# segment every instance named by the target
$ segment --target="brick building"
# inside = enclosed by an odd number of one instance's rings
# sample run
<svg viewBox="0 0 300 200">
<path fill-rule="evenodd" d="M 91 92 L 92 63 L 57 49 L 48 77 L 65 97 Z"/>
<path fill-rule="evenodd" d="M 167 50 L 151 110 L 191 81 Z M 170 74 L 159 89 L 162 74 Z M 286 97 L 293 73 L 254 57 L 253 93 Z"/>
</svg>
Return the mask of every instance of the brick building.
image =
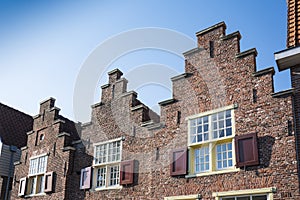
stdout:
<svg viewBox="0 0 300 200">
<path fill-rule="evenodd" d="M 41 103 L 39 114 L 34 117 L 33 130 L 28 133 L 27 146 L 22 148 L 22 156 L 20 162 L 16 163 L 12 197 L 16 199 L 28 198 L 33 199 L 154 199 L 176 200 L 183 199 L 251 200 L 300 199 L 299 186 L 299 129 L 300 125 L 299 54 L 298 24 L 291 25 L 291 21 L 298 18 L 298 2 L 290 0 L 288 4 L 289 27 L 288 40 L 288 49 L 274 54 L 280 70 L 291 69 L 292 89 L 274 93 L 273 78 L 275 71 L 273 67 L 256 71 L 256 59 L 257 53 L 255 49 L 240 51 L 240 43 L 241 36 L 239 32 L 226 34 L 226 24 L 222 22 L 196 33 L 198 43 L 197 47 L 185 53 L 185 73 L 172 78 L 173 88 L 173 98 L 159 103 L 162 112 L 158 115 L 137 99 L 137 92 L 127 90 L 127 81 L 120 70 L 116 69 L 108 73 L 109 79 L 108 84 L 102 86 L 102 94 L 100 102 L 92 106 L 91 122 L 81 125 L 73 122 L 59 115 L 59 109 L 55 107 L 52 98 Z"/>
<path fill-rule="evenodd" d="M 32 197 L 32 199 L 40 199 L 44 198 L 49 199 L 68 199 L 68 193 L 70 190 L 70 180 L 74 175 L 73 171 L 74 163 L 74 154 L 75 148 L 71 146 L 73 141 L 77 141 L 80 137 L 78 131 L 80 128 L 80 124 L 77 124 L 60 115 L 59 114 L 60 109 L 55 106 L 55 99 L 50 98 L 40 103 L 40 107 L 39 114 L 33 117 L 34 118 L 32 131 L 27 132 L 27 145 L 21 148 L 22 153 L 20 161 L 15 163 L 15 174 L 12 195 L 12 199 L 16 199 L 20 196 Z"/>
<path fill-rule="evenodd" d="M 12 179 L 14 170 L 13 166 L 13 162 L 18 161 L 20 157 L 20 148 L 26 145 L 27 137 L 26 133 L 32 129 L 32 125 L 33 121 L 32 117 L 26 114 L 0 103 L 0 200 L 4 199 L 9 196 L 9 193 L 11 189 Z"/>
</svg>

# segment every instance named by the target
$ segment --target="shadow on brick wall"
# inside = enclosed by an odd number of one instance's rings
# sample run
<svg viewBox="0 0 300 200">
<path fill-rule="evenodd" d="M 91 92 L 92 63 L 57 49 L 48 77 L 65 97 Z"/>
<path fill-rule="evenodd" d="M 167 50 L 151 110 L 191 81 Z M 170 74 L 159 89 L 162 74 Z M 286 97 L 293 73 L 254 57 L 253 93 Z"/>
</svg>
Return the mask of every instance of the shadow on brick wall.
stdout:
<svg viewBox="0 0 300 200">
<path fill-rule="evenodd" d="M 260 162 L 260 166 L 265 167 L 269 167 L 271 159 L 272 152 L 273 150 L 273 146 L 275 142 L 275 138 L 271 136 L 267 135 L 268 136 L 259 137 L 258 140 L 259 156 Z"/>
</svg>

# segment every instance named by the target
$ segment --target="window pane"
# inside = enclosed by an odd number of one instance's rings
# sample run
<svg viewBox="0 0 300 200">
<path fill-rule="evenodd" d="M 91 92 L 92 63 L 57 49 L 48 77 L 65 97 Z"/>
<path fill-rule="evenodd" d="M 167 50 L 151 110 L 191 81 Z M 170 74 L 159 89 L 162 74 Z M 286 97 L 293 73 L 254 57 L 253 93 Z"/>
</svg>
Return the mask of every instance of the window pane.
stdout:
<svg viewBox="0 0 300 200">
<path fill-rule="evenodd" d="M 227 128 L 226 131 L 226 136 L 231 136 L 232 134 L 232 129 L 231 128 Z"/>
<path fill-rule="evenodd" d="M 202 126 L 198 126 L 197 129 L 197 133 L 202 133 Z"/>
<path fill-rule="evenodd" d="M 204 141 L 206 141 L 210 138 L 208 138 L 208 133 L 205 133 L 204 136 Z"/>
<path fill-rule="evenodd" d="M 220 130 L 222 128 L 224 128 L 224 120 L 220 120 L 222 121 L 219 121 L 219 126 Z"/>
<path fill-rule="evenodd" d="M 194 119 L 190 121 L 190 125 L 192 126 L 196 126 L 196 119 Z"/>
<path fill-rule="evenodd" d="M 109 178 L 110 176 L 109 186 L 111 186 L 118 185 L 119 183 L 119 166 L 111 166 L 110 169 L 110 174 Z"/>
<path fill-rule="evenodd" d="M 213 122 L 213 129 L 216 130 L 218 129 L 218 126 L 217 122 Z"/>
<path fill-rule="evenodd" d="M 224 137 L 224 130 L 220 130 L 219 133 L 219 138 Z"/>
<path fill-rule="evenodd" d="M 226 113 L 226 118 L 231 118 L 231 110 L 227 110 Z"/>
<path fill-rule="evenodd" d="M 198 118 L 197 120 L 197 124 L 200 125 L 202 124 L 202 118 Z"/>
<path fill-rule="evenodd" d="M 193 134 L 196 134 L 196 127 L 192 127 L 190 128 L 190 132 L 193 136 Z"/>
<path fill-rule="evenodd" d="M 227 143 L 228 150 L 232 150 L 232 143 Z"/>
<path fill-rule="evenodd" d="M 217 167 L 218 169 L 222 168 L 222 162 L 220 161 L 217 162 Z"/>
<path fill-rule="evenodd" d="M 38 176 L 37 181 L 37 193 L 43 193 L 44 191 L 44 175 L 40 176 Z"/>
<path fill-rule="evenodd" d="M 233 165 L 232 159 L 230 160 L 228 160 L 228 167 L 232 167 Z"/>
<path fill-rule="evenodd" d="M 232 143 L 230 142 L 231 143 L 218 144 L 216 147 L 216 153 L 217 165 L 217 169 L 223 169 L 234 166 L 233 165 L 232 158 Z"/>
<path fill-rule="evenodd" d="M 198 135 L 197 136 L 197 142 L 202 142 L 202 134 Z"/>
<path fill-rule="evenodd" d="M 29 179 L 29 186 L 28 193 L 31 194 L 35 194 L 36 190 L 35 191 L 36 183 L 36 179 L 37 177 L 36 176 Z"/>
<path fill-rule="evenodd" d="M 224 112 L 220 112 L 219 114 L 218 112 L 218 119 L 221 120 L 219 119 L 224 119 Z"/>
<path fill-rule="evenodd" d="M 213 114 L 212 116 L 212 120 L 215 121 L 217 120 L 217 114 Z"/>
<path fill-rule="evenodd" d="M 231 119 L 226 119 L 226 127 L 230 127 L 231 125 Z"/>
<path fill-rule="evenodd" d="M 237 197 L 237 200 L 250 200 L 250 197 L 248 196 L 246 197 Z"/>
<path fill-rule="evenodd" d="M 208 116 L 204 116 L 206 117 L 203 117 L 203 123 L 208 123 Z"/>
<path fill-rule="evenodd" d="M 258 196 L 254 196 L 253 195 L 252 200 L 267 200 L 267 195 L 262 195 Z"/>
<path fill-rule="evenodd" d="M 97 187 L 104 187 L 106 183 L 106 169 L 104 166 L 103 168 L 99 168 L 97 171 Z"/>
<path fill-rule="evenodd" d="M 190 143 L 195 143 L 196 141 L 196 136 L 194 135 L 192 135 L 190 141 Z"/>
<path fill-rule="evenodd" d="M 204 130 L 202 131 L 207 132 L 208 130 L 208 124 L 205 124 L 204 126 Z"/>
<path fill-rule="evenodd" d="M 218 131 L 214 131 L 213 134 L 213 138 L 218 138 Z"/>
<path fill-rule="evenodd" d="M 195 152 L 195 172 L 201 172 L 209 170 L 209 161 L 210 163 L 209 156 L 209 147 L 203 147 L 199 149 L 196 149 Z"/>
</svg>

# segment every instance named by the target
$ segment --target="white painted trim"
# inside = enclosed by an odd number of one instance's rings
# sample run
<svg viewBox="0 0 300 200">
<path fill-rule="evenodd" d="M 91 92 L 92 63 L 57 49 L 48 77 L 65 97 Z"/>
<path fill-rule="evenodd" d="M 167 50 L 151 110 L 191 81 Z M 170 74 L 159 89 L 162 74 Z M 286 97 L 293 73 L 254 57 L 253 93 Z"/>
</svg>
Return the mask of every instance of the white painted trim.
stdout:
<svg viewBox="0 0 300 200">
<path fill-rule="evenodd" d="M 44 156 L 47 156 L 48 153 L 45 153 L 35 156 L 30 157 L 29 160 L 33 159 Z"/>
<path fill-rule="evenodd" d="M 270 188 L 253 189 L 241 190 L 232 191 L 220 192 L 213 192 L 212 195 L 214 197 L 225 197 L 229 196 L 246 195 L 263 194 L 267 194 L 276 192 L 276 188 L 272 187 L 268 187 Z"/>
<path fill-rule="evenodd" d="M 26 195 L 25 198 L 32 197 L 44 196 L 47 194 L 45 193 L 36 193 L 38 194 L 34 194 Z"/>
<path fill-rule="evenodd" d="M 300 54 L 300 48 L 291 48 L 293 49 L 289 49 L 289 50 L 278 53 L 275 53 L 275 60 L 278 60 L 286 58 L 292 56 L 299 54 Z"/>
<path fill-rule="evenodd" d="M 100 142 L 92 144 L 94 145 L 92 146 L 96 146 L 104 144 L 118 141 L 122 141 L 122 137 L 118 137 L 120 138 L 117 138 L 110 140 Z"/>
<path fill-rule="evenodd" d="M 213 110 L 208 111 L 197 114 L 190 116 L 186 117 L 185 120 L 189 120 L 205 116 L 220 112 L 232 109 L 236 108 L 235 107 L 235 105 L 233 104 L 228 106 L 227 106 Z"/>
<path fill-rule="evenodd" d="M 196 174 L 190 174 L 185 176 L 185 178 L 189 178 L 200 177 L 213 175 L 220 174 L 230 173 L 239 172 L 240 170 L 240 168 L 236 168 L 235 167 L 231 168 L 222 170 L 212 171 L 204 172 Z"/>
<path fill-rule="evenodd" d="M 95 188 L 94 191 L 98 191 L 109 190 L 121 190 L 123 187 L 121 185 L 117 185 L 115 186 L 103 187 L 99 188 Z"/>
<path fill-rule="evenodd" d="M 196 199 L 198 196 L 198 194 L 193 194 L 195 195 L 190 195 L 178 196 L 164 197 L 164 200 L 183 200 Z"/>
</svg>

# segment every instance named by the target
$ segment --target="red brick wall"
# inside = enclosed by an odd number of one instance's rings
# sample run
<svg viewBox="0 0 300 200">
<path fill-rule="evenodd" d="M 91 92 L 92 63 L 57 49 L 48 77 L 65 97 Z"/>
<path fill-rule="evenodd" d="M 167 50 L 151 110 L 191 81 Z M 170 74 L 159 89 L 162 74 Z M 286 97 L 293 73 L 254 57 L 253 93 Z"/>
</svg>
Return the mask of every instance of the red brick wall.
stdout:
<svg viewBox="0 0 300 200">
<path fill-rule="evenodd" d="M 20 164 L 15 166 L 15 176 L 12 193 L 12 199 L 23 199 L 18 197 L 19 179 L 27 176 L 29 171 L 30 157 L 37 156 L 43 154 L 48 154 L 47 168 L 47 172 L 53 171 L 55 175 L 54 181 L 55 183 L 54 192 L 44 196 L 33 197 L 30 199 L 68 199 L 68 193 L 69 189 L 68 181 L 76 174 L 73 170 L 74 166 L 73 156 L 74 152 L 71 150 L 65 150 L 64 148 L 72 146 L 72 142 L 79 139 L 79 135 L 77 131 L 75 123 L 59 115 L 59 109 L 54 106 L 54 99 L 51 98 L 46 101 L 42 102 L 40 108 L 40 113 L 34 118 L 33 131 L 28 134 L 28 138 L 27 147 L 22 148 L 22 154 Z M 44 139 L 40 141 L 40 135 L 44 134 Z"/>
<path fill-rule="evenodd" d="M 201 193 L 204 199 L 214 199 L 211 193 L 216 192 L 273 187 L 278 188 L 273 199 L 300 199 L 299 184 L 297 165 L 295 131 L 290 129 L 289 124 L 293 126 L 294 118 L 291 92 L 273 94 L 273 81 L 274 69 L 271 68 L 256 72 L 256 49 L 240 52 L 239 44 L 240 36 L 238 32 L 229 35 L 225 34 L 226 24 L 220 23 L 212 27 L 197 33 L 198 47 L 192 51 L 184 54 L 186 58 L 185 75 L 173 79 L 173 100 L 168 103 L 161 104 L 161 118 L 154 116 L 155 124 L 145 124 L 151 119 L 152 113 L 149 108 L 138 101 L 136 92 L 126 92 L 127 81 L 121 78 L 122 73 L 118 71 L 109 72 L 109 84 L 102 88 L 101 103 L 93 105 L 91 122 L 82 126 L 81 141 L 75 142 L 79 137 L 74 123 L 58 115 L 59 109 L 55 108 L 51 99 L 41 104 L 40 114 L 35 118 L 33 131 L 28 137 L 28 147 L 23 149 L 22 153 L 21 164 L 16 166 L 16 181 L 28 174 L 30 156 L 49 153 L 47 171 L 56 171 L 56 179 L 55 192 L 48 195 L 32 199 L 134 199 L 162 199 L 168 196 L 173 196 L 195 194 Z M 178 177 L 171 177 L 169 171 L 170 160 L 169 155 L 172 150 L 181 147 L 187 147 L 188 130 L 186 117 L 233 104 L 239 105 L 234 111 L 236 135 L 241 135 L 256 132 L 258 136 L 258 146 L 260 165 L 249 167 L 236 172 L 192 178 Z M 124 136 L 122 155 L 122 160 L 136 159 L 134 184 L 125 186 L 121 189 L 97 191 L 87 190 L 79 190 L 80 174 L 81 169 L 92 165 L 94 150 L 93 144 Z M 14 181 L 13 198 L 17 200 L 18 182 Z M 37 134 L 45 134 L 45 140 L 36 142 Z M 76 147 L 76 151 L 63 151 L 62 148 L 68 146 Z M 257 100 L 253 101 L 253 89 L 257 90 Z M 65 135 L 58 138 L 58 133 L 68 132 L 70 137 Z M 178 110 L 182 115 L 178 124 Z M 112 86 L 115 85 L 114 99 L 112 93 Z M 295 98 L 299 100 L 297 89 Z M 293 84 L 298 85 L 295 77 Z M 56 143 L 56 149 L 54 154 L 54 143 Z M 212 49 L 209 44 L 214 44 Z"/>
<path fill-rule="evenodd" d="M 124 136 L 122 160 L 134 159 L 138 162 L 136 182 L 133 186 L 124 187 L 120 190 L 88 191 L 84 192 L 74 191 L 72 198 L 78 197 L 88 199 L 162 199 L 167 196 L 175 196 L 201 193 L 204 199 L 213 199 L 212 192 L 216 192 L 271 187 L 276 187 L 278 192 L 274 194 L 274 199 L 296 199 L 300 198 L 296 155 L 296 151 L 294 131 L 288 134 L 288 121 L 293 122 L 292 94 L 273 95 L 273 80 L 274 68 L 256 72 L 256 49 L 240 52 L 239 42 L 240 36 L 238 32 L 230 35 L 225 34 L 225 24 L 221 23 L 197 34 L 199 47 L 192 53 L 187 53 L 185 71 L 191 74 L 184 77 L 173 80 L 173 91 L 175 102 L 161 106 L 161 114 L 160 123 L 166 125 L 161 129 L 150 129 L 140 126 L 143 119 L 140 113 L 131 109 L 136 96 L 131 93 L 111 101 L 104 97 L 105 103 L 93 107 L 91 123 L 83 128 L 82 137 L 86 152 L 76 151 L 75 159 L 77 164 L 76 172 L 82 167 L 92 165 L 91 160 L 85 157 L 86 164 L 81 161 L 84 156 L 93 156 L 93 143 Z M 185 117 L 237 103 L 238 107 L 234 112 L 236 127 L 236 135 L 240 135 L 257 132 L 258 138 L 260 165 L 242 169 L 238 172 L 193 178 L 175 177 L 169 177 L 169 154 L 172 149 L 187 146 L 187 122 Z M 214 41 L 214 57 L 211 59 L 209 45 L 210 41 Z M 257 89 L 257 101 L 253 102 L 253 89 Z M 177 124 L 177 111 L 181 112 L 180 124 Z M 108 85 L 105 91 L 110 91 Z"/>
</svg>

